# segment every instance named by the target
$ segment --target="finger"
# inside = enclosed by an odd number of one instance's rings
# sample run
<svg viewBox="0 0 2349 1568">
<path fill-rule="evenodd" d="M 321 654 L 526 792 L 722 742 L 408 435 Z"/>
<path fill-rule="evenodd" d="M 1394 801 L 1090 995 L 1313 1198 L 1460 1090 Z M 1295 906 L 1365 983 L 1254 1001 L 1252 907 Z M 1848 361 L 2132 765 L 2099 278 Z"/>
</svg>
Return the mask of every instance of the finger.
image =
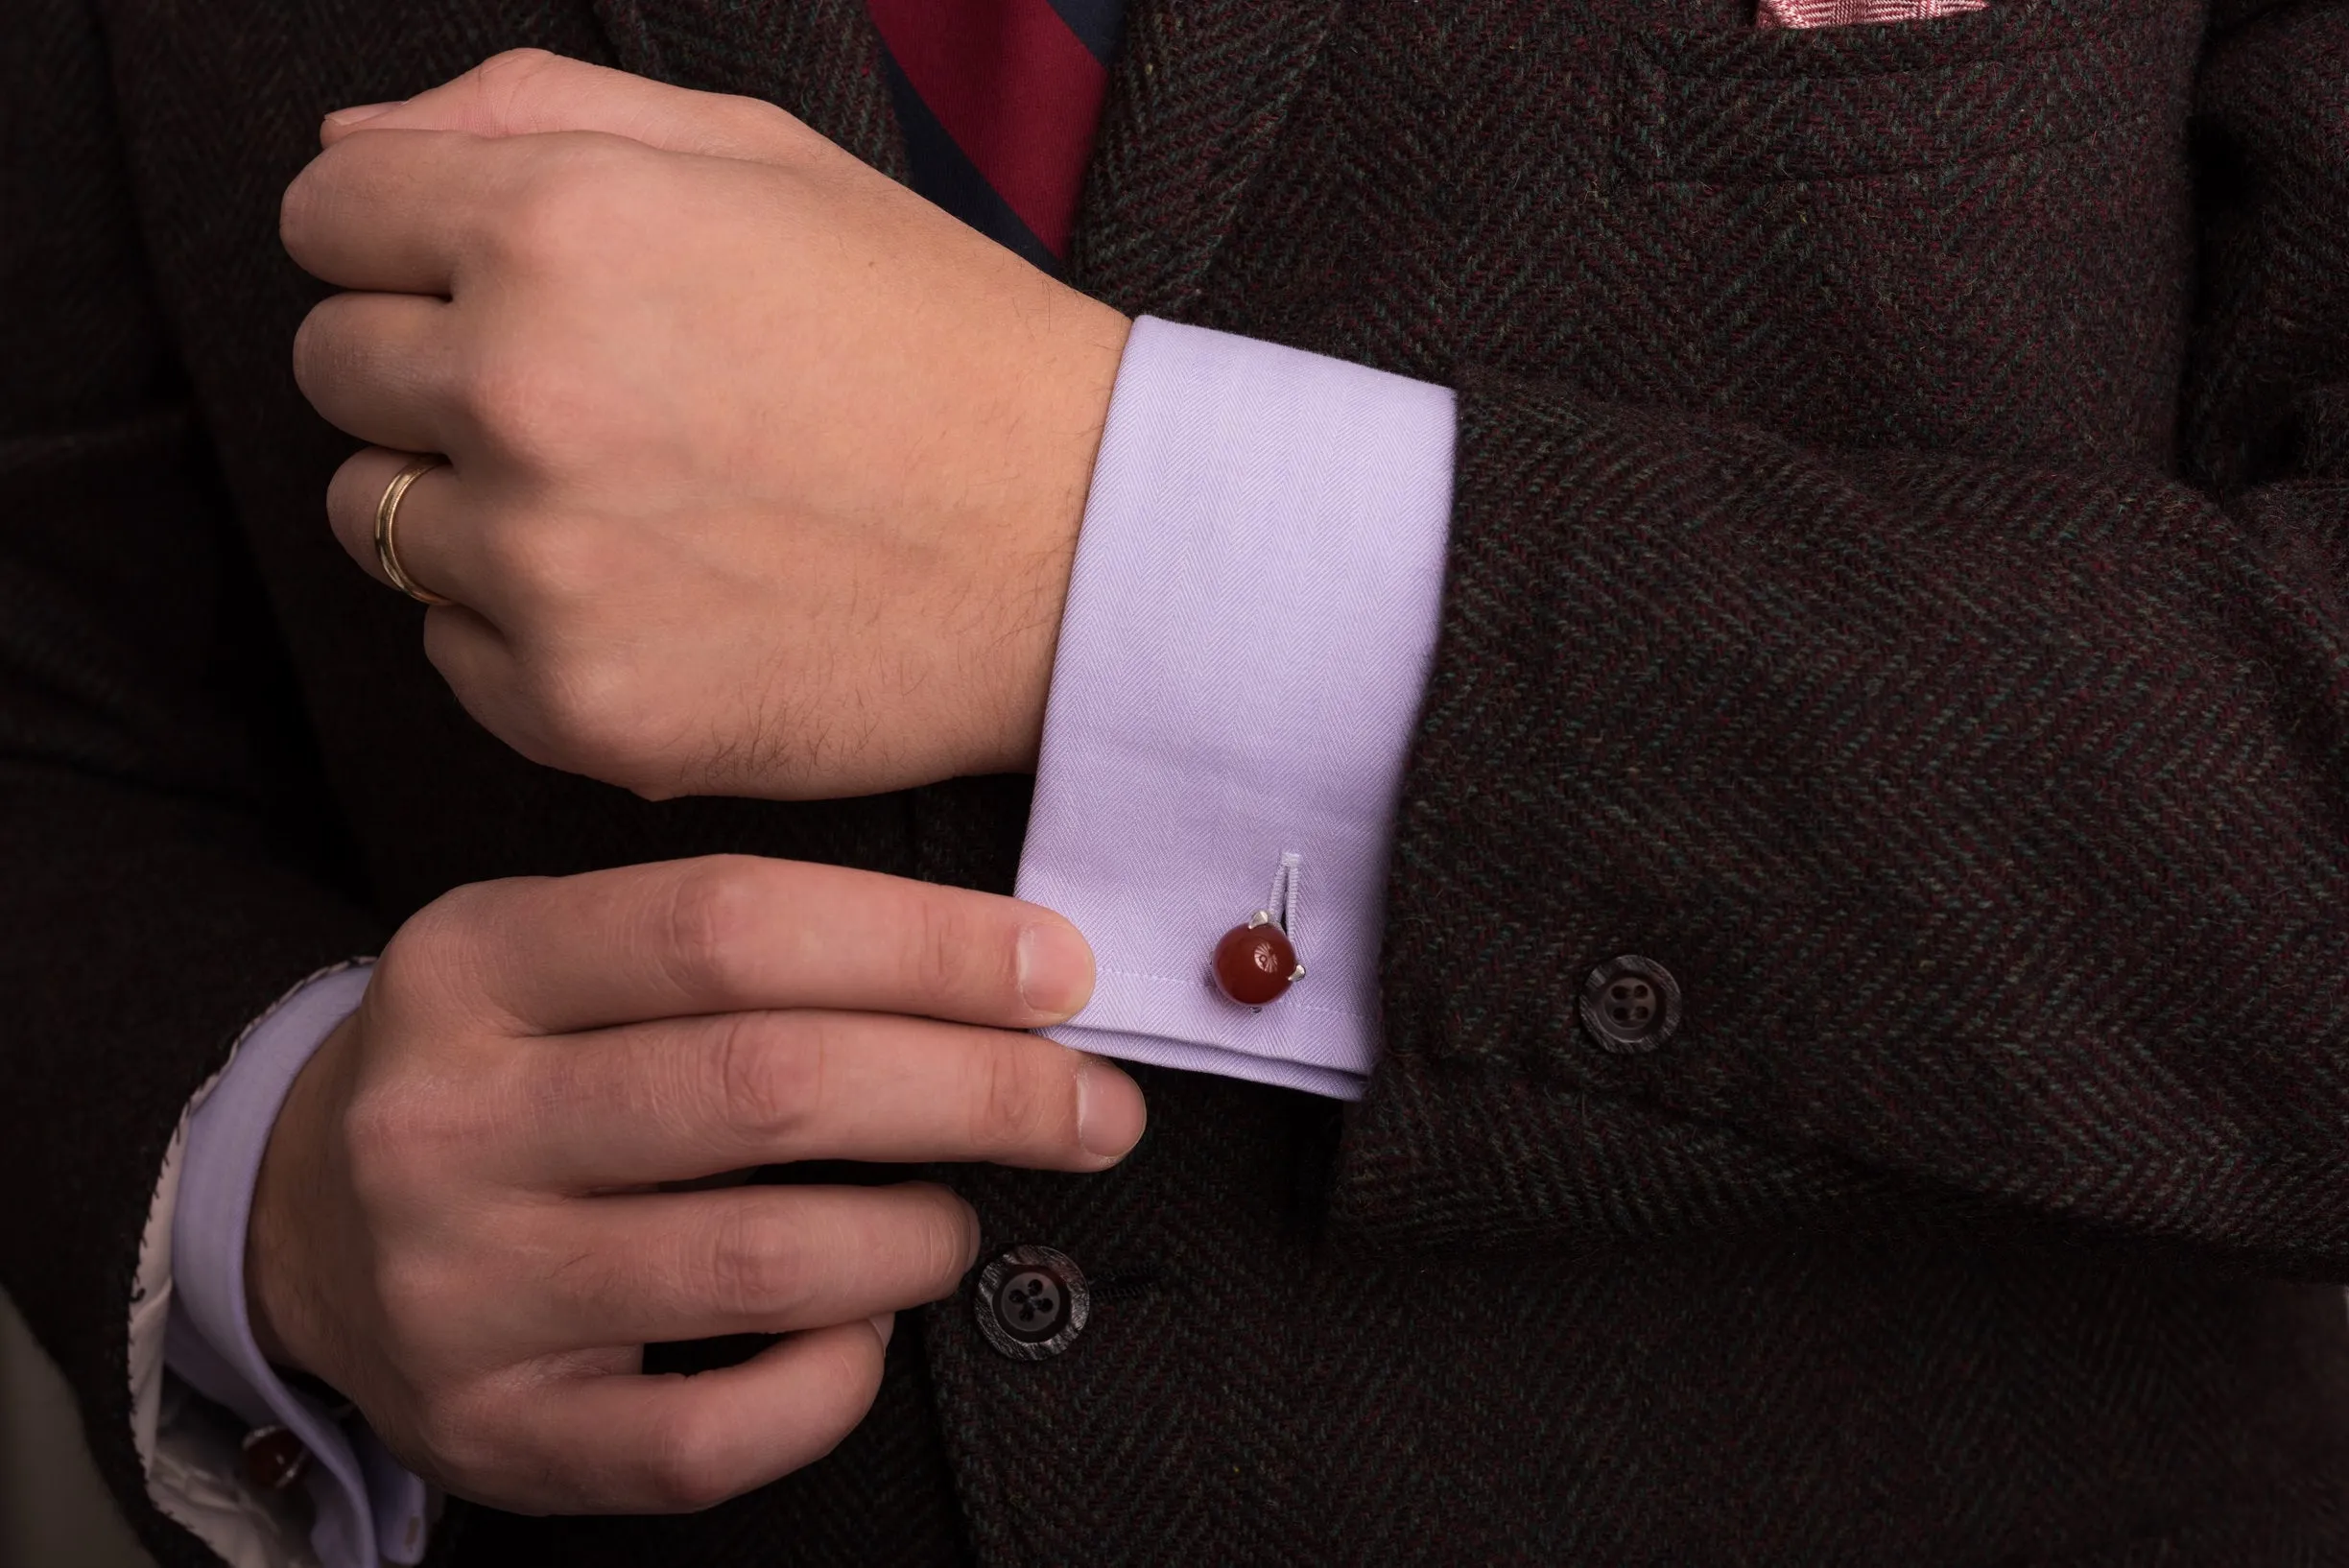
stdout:
<svg viewBox="0 0 2349 1568">
<path fill-rule="evenodd" d="M 533 48 L 495 56 L 452 81 L 395 106 L 371 106 L 328 115 L 321 129 L 321 144 L 334 147 L 361 130 L 457 130 L 485 138 L 565 131 L 599 131 L 671 151 L 768 161 L 831 149 L 831 143 L 778 107 L 755 99 L 688 90 Z"/>
<path fill-rule="evenodd" d="M 546 1253 L 542 1289 L 484 1305 L 488 1312 L 509 1317 L 504 1342 L 530 1345 L 534 1354 L 612 1345 L 682 1341 L 743 1333 L 781 1333 L 853 1321 L 950 1295 L 977 1257 L 979 1224 L 968 1206 L 941 1186 L 909 1183 L 892 1187 L 751 1186 L 700 1193 L 611 1196 L 559 1205 L 536 1243 Z"/>
<path fill-rule="evenodd" d="M 463 574 L 456 568 L 459 552 L 447 548 L 453 533 L 461 524 L 463 487 L 456 468 L 444 463 L 425 471 L 410 483 L 396 504 L 392 537 L 401 568 L 415 584 L 456 601 L 465 600 Z M 374 542 L 378 509 L 396 474 L 418 460 L 416 451 L 369 447 L 346 459 L 330 481 L 326 503 L 329 525 L 337 539 L 361 569 L 387 586 L 393 586 Z"/>
<path fill-rule="evenodd" d="M 792 1336 L 743 1364 L 690 1376 L 610 1375 L 574 1380 L 530 1391 L 512 1405 L 528 1414 L 529 1426 L 502 1444 L 502 1465 L 525 1473 L 518 1488 L 548 1512 L 658 1513 L 698 1510 L 754 1488 L 824 1457 L 860 1422 L 879 1390 L 885 1344 L 875 1324 L 860 1321 Z"/>
<path fill-rule="evenodd" d="M 475 1028 L 492 1011 L 519 1033 L 556 1033 L 657 1018 L 785 1008 L 891 1011 L 1022 1030 L 1059 1021 L 1082 1006 L 1092 987 L 1091 952 L 1075 927 L 1056 913 L 1013 899 L 841 867 L 744 856 L 715 856 L 545 878 L 463 887 L 415 916 L 389 945 L 370 993 L 390 981 L 392 993 L 433 998 Z M 398 978 L 413 971 L 421 984 L 409 987 Z"/>
<path fill-rule="evenodd" d="M 1111 1064 L 1037 1035 L 876 1014 L 793 1010 L 678 1020 L 529 1043 L 501 1081 L 508 1136 L 498 1154 L 500 1176 L 523 1187 L 575 1193 L 646 1182 L 682 1180 L 752 1166 L 822 1158 L 898 1163 L 984 1161 L 1037 1169 L 1093 1171 L 1114 1162 L 1140 1137 L 1146 1113 L 1138 1086 Z"/>
<path fill-rule="evenodd" d="M 294 346 L 294 372 L 300 390 L 323 418 L 360 440 L 406 452 L 449 452 L 458 422 L 448 416 L 456 355 L 449 303 L 437 297 L 404 294 L 347 293 L 331 296 L 313 308 L 297 331 Z"/>
<path fill-rule="evenodd" d="M 496 216 L 510 209 L 545 150 L 455 132 L 418 131 L 398 134 L 353 136 L 321 153 L 289 184 L 280 206 L 280 238 L 292 260 L 316 276 L 338 287 L 373 292 L 450 296 L 463 261 L 480 250 Z"/>
</svg>

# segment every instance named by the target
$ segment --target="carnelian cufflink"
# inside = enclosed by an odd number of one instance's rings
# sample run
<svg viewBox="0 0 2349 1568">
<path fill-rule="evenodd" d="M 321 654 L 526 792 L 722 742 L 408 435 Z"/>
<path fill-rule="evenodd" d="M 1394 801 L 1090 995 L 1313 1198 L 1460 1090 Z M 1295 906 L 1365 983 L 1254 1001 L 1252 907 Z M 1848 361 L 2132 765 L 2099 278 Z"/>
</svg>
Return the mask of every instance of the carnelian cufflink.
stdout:
<svg viewBox="0 0 2349 1568">
<path fill-rule="evenodd" d="M 1279 998 L 1307 974 L 1288 935 L 1267 911 L 1258 911 L 1244 924 L 1232 928 L 1216 944 L 1211 964 L 1218 986 L 1233 1002 L 1259 1008 Z"/>
</svg>

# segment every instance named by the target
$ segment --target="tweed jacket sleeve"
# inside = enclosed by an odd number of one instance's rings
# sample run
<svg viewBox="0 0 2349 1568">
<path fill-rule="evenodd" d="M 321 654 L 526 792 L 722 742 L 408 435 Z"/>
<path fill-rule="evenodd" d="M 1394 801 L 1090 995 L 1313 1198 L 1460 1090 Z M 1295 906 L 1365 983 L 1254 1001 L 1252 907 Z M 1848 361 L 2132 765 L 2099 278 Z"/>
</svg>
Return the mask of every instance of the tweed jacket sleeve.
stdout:
<svg viewBox="0 0 2349 1568">
<path fill-rule="evenodd" d="M 83 1396 L 91 1443 L 118 1495 L 142 1494 L 130 1439 L 125 1338 L 143 1221 L 178 1119 L 246 1024 L 305 972 L 380 944 L 376 925 L 336 890 L 337 849 L 318 818 L 316 772 L 254 576 L 232 538 L 205 439 L 146 286 L 95 25 L 74 6 L 14 7 L 0 58 L 0 1182 L 19 1197 L 0 1219 L 0 1279 Z M 171 1560 L 190 1552 L 185 1536 L 153 1542 Z"/>
<path fill-rule="evenodd" d="M 1927 397 L 2050 408 L 2004 455 L 1964 435 L 1910 444 L 1866 424 L 1930 353 L 1846 373 L 1847 430 L 1796 409 L 1750 418 L 1472 363 L 1462 368 L 1458 487 L 1443 631 L 1400 815 L 1385 965 L 1389 1057 L 1346 1130 L 1335 1198 L 1341 1226 L 1376 1242 L 1470 1247 L 1593 1243 L 1764 1222 L 1922 1224 L 1934 1213 L 2008 1214 L 2217 1251 L 2263 1268 L 2349 1279 L 2349 7 L 2219 8 L 2181 114 L 2201 292 L 2183 361 L 2176 460 L 2157 465 L 2066 436 L 2033 377 L 2062 378 L 2062 364 L 1964 359 Z M 2006 279 L 1944 278 L 1961 297 L 1908 306 L 1919 322 L 2005 311 L 2043 342 L 2056 311 L 2089 337 L 2099 309 L 2100 228 L 2138 200 L 2089 141 L 2033 165 L 2039 185 L 2007 201 L 1997 162 L 1917 178 L 1915 207 L 1865 214 L 1874 237 L 1942 223 L 1957 188 L 1976 227 L 1933 229 L 1955 267 L 1981 225 L 2011 225 Z M 1859 154 L 1779 141 L 1772 169 L 1725 169 L 1759 145 L 1734 116 L 1778 85 L 1747 72 L 1739 106 L 1698 105 L 1687 75 L 1657 88 L 1719 134 L 1618 150 L 1663 162 L 1684 217 L 1729 189 L 1741 222 L 1786 195 L 1784 159 Z M 1575 1022 L 1585 975 L 1621 953 L 1662 962 L 1685 988 L 1685 1028 L 1646 1056 L 1596 1050 Z M 1823 226 L 1862 181 L 1850 178 L 1802 215 Z M 1773 339 L 1799 380 L 1804 344 Z"/>
</svg>

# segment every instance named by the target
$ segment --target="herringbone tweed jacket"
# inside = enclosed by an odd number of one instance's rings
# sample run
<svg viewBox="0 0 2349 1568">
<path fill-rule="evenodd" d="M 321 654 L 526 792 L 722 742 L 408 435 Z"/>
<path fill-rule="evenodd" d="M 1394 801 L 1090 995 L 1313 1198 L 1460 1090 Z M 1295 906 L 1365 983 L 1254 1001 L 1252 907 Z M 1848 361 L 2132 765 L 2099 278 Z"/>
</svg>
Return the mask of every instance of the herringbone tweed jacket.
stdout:
<svg viewBox="0 0 2349 1568">
<path fill-rule="evenodd" d="M 1386 960 L 1387 1056 L 1361 1105 L 1151 1071 L 1152 1131 L 1111 1176 L 951 1172 L 998 1244 L 1056 1245 L 1103 1283 L 1094 1321 L 1066 1356 L 1015 1364 L 985 1347 L 963 1296 L 907 1321 L 879 1407 L 837 1455 L 763 1491 L 691 1519 L 530 1520 L 453 1504 L 435 1551 L 460 1564 L 1725 1563 L 2342 1563 L 2348 1551 L 2349 1208 L 2349 8 L 2322 1 L 2013 0 L 1929 25 L 1759 35 L 1744 0 L 1135 0 L 1081 213 L 1073 275 L 1108 301 L 1350 357 L 1461 389 L 1457 505 L 1441 640 L 1398 823 Z M 402 915 L 454 884 L 730 848 L 1008 889 L 1021 843 L 1025 784 L 998 778 L 829 805 L 643 801 L 522 762 L 467 722 L 418 653 L 418 611 L 355 572 L 321 522 L 323 484 L 350 444 L 309 413 L 289 375 L 290 336 L 318 289 L 277 249 L 275 204 L 329 107 L 405 95 L 521 43 L 779 102 L 886 171 L 904 160 L 856 0 L 10 0 L 0 42 L 0 1032 L 4 1281 L 77 1382 L 101 1462 L 167 1564 L 205 1556 L 145 1505 L 126 1411 L 125 1316 L 140 1226 L 173 1122 L 245 1022 L 315 964 L 376 947 Z M 1663 960 L 1686 987 L 1685 1029 L 1649 1057 L 1592 1050 L 1573 1023 L 1585 972 L 1620 952 Z"/>
</svg>

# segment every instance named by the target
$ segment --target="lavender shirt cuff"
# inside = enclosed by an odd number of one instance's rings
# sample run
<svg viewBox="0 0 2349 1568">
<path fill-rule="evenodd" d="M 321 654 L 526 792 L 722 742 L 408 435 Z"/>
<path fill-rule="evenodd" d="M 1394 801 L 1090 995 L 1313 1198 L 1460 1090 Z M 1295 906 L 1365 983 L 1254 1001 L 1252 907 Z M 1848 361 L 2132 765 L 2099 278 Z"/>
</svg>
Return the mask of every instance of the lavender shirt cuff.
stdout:
<svg viewBox="0 0 2349 1568">
<path fill-rule="evenodd" d="M 1451 499 L 1455 400 L 1449 390 L 1270 344 L 1145 318 L 1135 323 L 1118 377 L 1083 523 L 1061 630 L 1018 893 L 1068 915 L 1092 941 L 1100 975 L 1092 1002 L 1053 1037 L 1096 1053 L 1357 1098 L 1380 1050 L 1377 970 L 1392 816 L 1437 630 Z M 1309 975 L 1278 1002 L 1253 1010 L 1224 999 L 1206 968 L 1216 938 L 1270 901 L 1287 856 L 1296 857 L 1293 938 Z"/>
<path fill-rule="evenodd" d="M 318 1401 L 288 1387 L 262 1356 L 249 1327 L 243 1271 L 247 1231 L 259 1168 L 274 1121 L 297 1075 L 334 1027 L 357 1008 L 370 970 L 359 964 L 323 975 L 293 993 L 247 1033 L 232 1063 L 189 1119 L 172 1235 L 173 1311 L 166 1336 L 166 1363 L 173 1372 L 251 1426 L 283 1423 L 310 1448 L 315 1461 L 305 1482 L 315 1508 L 312 1544 L 326 1568 L 373 1568 L 378 1559 L 409 1564 L 419 1560 L 426 1536 L 426 1492 L 419 1479 L 401 1469 L 363 1424 L 341 1425 Z"/>
</svg>

